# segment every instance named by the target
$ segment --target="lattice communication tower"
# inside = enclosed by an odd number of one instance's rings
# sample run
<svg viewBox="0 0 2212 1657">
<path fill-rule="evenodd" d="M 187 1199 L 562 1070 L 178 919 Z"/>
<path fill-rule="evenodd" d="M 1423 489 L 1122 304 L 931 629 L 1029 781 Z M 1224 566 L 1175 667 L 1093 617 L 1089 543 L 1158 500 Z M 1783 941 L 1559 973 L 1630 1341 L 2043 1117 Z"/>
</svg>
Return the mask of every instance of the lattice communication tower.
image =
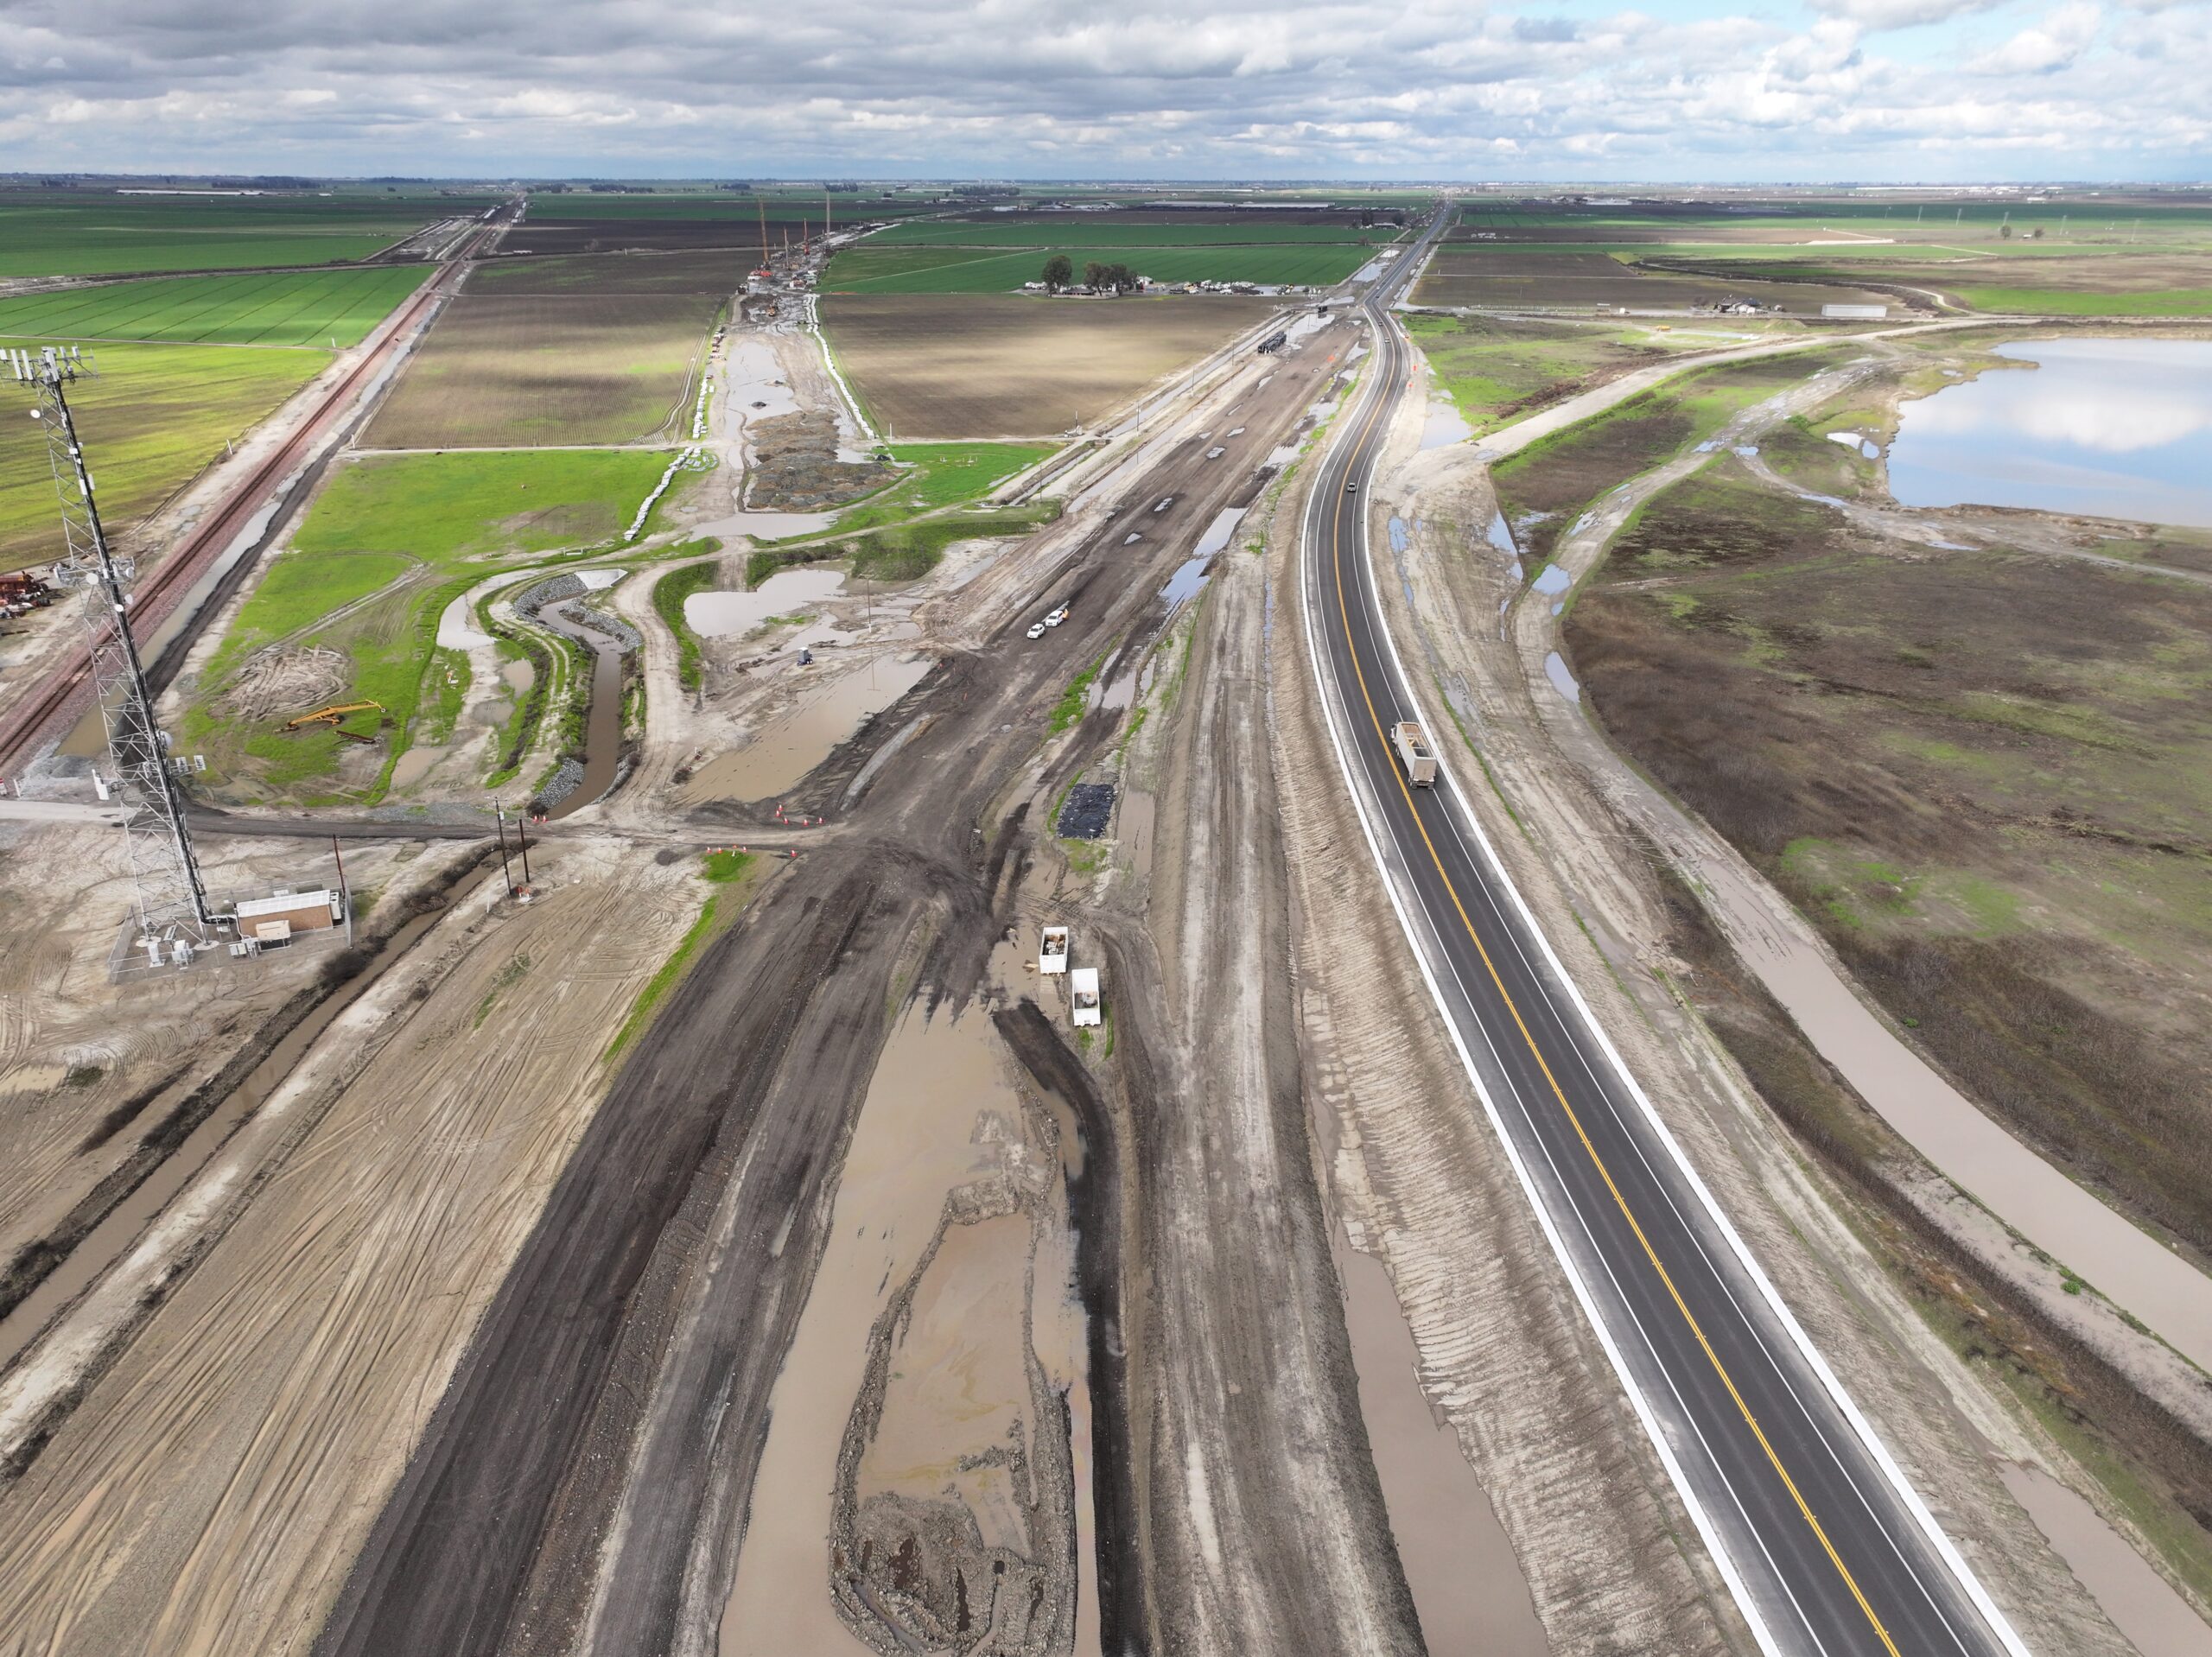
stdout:
<svg viewBox="0 0 2212 1657">
<path fill-rule="evenodd" d="M 82 588 L 92 682 L 103 714 L 122 797 L 125 841 L 142 943 L 156 959 L 189 960 L 188 953 L 219 946 L 233 918 L 212 908 L 189 835 L 177 772 L 181 768 L 155 718 L 155 702 L 130 629 L 126 590 L 136 574 L 134 562 L 112 556 L 99 518 L 93 486 L 67 398 L 65 387 L 97 371 L 92 360 L 76 346 L 46 346 L 35 352 L 11 348 L 0 352 L 0 375 L 31 390 L 37 403 L 32 413 L 45 432 L 60 511 L 67 554 L 48 578 L 56 586 Z"/>
</svg>

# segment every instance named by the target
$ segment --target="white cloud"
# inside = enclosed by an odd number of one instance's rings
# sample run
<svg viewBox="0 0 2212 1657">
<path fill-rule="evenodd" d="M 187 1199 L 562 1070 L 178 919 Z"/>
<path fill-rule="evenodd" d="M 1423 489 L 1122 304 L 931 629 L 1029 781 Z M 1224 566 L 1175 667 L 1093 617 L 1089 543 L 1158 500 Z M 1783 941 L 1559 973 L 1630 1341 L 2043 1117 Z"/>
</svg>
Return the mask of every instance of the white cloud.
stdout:
<svg viewBox="0 0 2212 1657">
<path fill-rule="evenodd" d="M 2064 6 L 2049 14 L 2038 26 L 2019 31 L 2000 46 L 1967 63 L 1968 71 L 1980 74 L 2045 75 L 2072 66 L 2094 41 L 2104 17 L 2101 9 L 2094 4 L 2079 3 Z"/>
<path fill-rule="evenodd" d="M 2212 134 L 2198 80 L 2212 50 L 2203 0 L 2063 4 L 1971 59 L 1972 92 L 1962 92 L 1955 66 L 1889 55 L 1889 32 L 1967 17 L 1994 0 L 1811 0 L 1820 15 L 1792 25 L 1763 5 L 1688 19 L 1631 10 L 1559 12 L 1534 0 L 1492 14 L 1447 0 L 1222 1 L 1197 17 L 1167 0 L 1131 0 L 1112 11 L 1069 0 L 917 0 L 899 7 L 836 0 L 772 10 L 753 0 L 709 10 L 664 0 L 0 0 L 0 167 L 439 173 L 455 169 L 737 176 L 792 173 L 1131 176 L 1483 176 L 1746 177 L 2202 176 Z M 462 164 L 448 149 L 459 129 L 474 134 Z"/>
</svg>

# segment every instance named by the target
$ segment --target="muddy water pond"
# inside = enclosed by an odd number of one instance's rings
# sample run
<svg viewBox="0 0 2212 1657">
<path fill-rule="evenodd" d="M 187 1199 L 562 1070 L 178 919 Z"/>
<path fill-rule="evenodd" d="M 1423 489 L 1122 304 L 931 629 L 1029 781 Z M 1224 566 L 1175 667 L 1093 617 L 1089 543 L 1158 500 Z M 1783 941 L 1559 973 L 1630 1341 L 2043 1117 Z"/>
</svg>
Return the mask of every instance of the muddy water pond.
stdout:
<svg viewBox="0 0 2212 1657">
<path fill-rule="evenodd" d="M 864 720 L 892 705 L 926 676 L 935 663 L 925 654 L 908 659 L 883 657 L 852 668 L 804 698 L 793 710 L 763 725 L 745 747 L 716 757 L 700 767 L 685 791 L 686 803 L 721 800 L 753 801 L 767 799 L 800 782 L 858 729 Z M 790 670 L 795 672 L 819 672 L 819 668 Z"/>
<path fill-rule="evenodd" d="M 1889 462 L 1891 492 L 1905 505 L 1931 507 L 1972 504 L 2212 528 L 2212 340 L 2077 339 L 2008 342 L 1996 354 L 2023 363 L 2022 369 L 1991 371 L 1904 405 Z"/>
<path fill-rule="evenodd" d="M 709 638 L 740 636 L 759 628 L 772 617 L 790 614 L 836 596 L 845 582 L 844 572 L 832 568 L 801 568 L 779 572 L 757 587 L 747 591 L 707 591 L 692 594 L 685 600 L 684 620 L 696 634 Z"/>
</svg>

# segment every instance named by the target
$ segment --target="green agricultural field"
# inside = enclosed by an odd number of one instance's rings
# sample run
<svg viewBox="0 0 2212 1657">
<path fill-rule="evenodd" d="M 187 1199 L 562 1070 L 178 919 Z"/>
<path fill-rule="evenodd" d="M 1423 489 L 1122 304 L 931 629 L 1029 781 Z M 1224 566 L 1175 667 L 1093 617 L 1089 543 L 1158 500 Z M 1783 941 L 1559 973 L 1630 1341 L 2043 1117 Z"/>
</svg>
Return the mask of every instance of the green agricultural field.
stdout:
<svg viewBox="0 0 2212 1657">
<path fill-rule="evenodd" d="M 543 550 L 608 538 L 623 530 L 669 463 L 670 454 L 656 451 L 558 450 L 372 456 L 346 467 L 327 487 L 293 541 L 299 551 L 400 551 L 426 561 Z"/>
<path fill-rule="evenodd" d="M 886 452 L 898 463 L 916 468 L 887 490 L 844 513 L 835 526 L 840 532 L 863 530 L 906 518 L 920 512 L 977 499 L 1012 476 L 1043 460 L 1055 451 L 1052 445 L 980 443 L 922 443 L 890 446 Z"/>
<path fill-rule="evenodd" d="M 823 291 L 846 293 L 991 293 L 1014 290 L 1038 277 L 1045 261 L 1056 251 L 1071 258 L 1078 280 L 1087 262 L 1124 263 L 1139 274 L 1161 282 L 1243 281 L 1270 284 L 1332 285 L 1349 276 L 1372 257 L 1372 250 L 1342 243 L 1287 243 L 1229 247 L 1047 244 L 1013 253 L 989 253 L 959 248 L 875 246 L 871 239 L 835 256 L 822 282 Z"/>
<path fill-rule="evenodd" d="M 0 277 L 67 275 L 124 274 L 319 264 L 363 259 L 408 237 L 438 219 L 482 209 L 490 201 L 360 194 L 251 197 L 127 196 L 113 192 L 0 192 Z"/>
<path fill-rule="evenodd" d="M 182 721 L 185 735 L 236 785 L 259 797 L 283 795 L 312 802 L 381 795 L 391 764 L 409 748 L 445 654 L 434 648 L 438 619 L 446 606 L 489 574 L 529 568 L 531 554 L 603 541 L 626 526 L 669 458 L 645 451 L 373 456 L 345 468 L 324 492 L 288 550 L 264 575 L 200 676 L 196 698 Z M 348 721 L 358 734 L 385 736 L 375 778 L 343 780 L 343 765 L 360 754 L 330 731 L 284 734 L 251 698 L 251 680 L 273 657 L 332 651 L 345 659 L 343 698 L 373 700 L 384 707 Z"/>
<path fill-rule="evenodd" d="M 1196 247 L 1292 243 L 1358 243 L 1363 238 L 1381 245 L 1397 239 L 1398 229 L 1387 224 L 1364 232 L 1353 223 L 1240 222 L 1232 224 L 1192 222 L 1131 222 L 1116 215 L 1101 214 L 1094 218 L 1070 215 L 999 220 L 922 220 L 892 225 L 868 238 L 865 246 L 930 245 L 1074 250 L 1092 247 Z"/>
<path fill-rule="evenodd" d="M 356 344 L 428 278 L 424 267 L 403 265 L 353 270 L 266 273 L 127 282 L 0 299 L 0 333 L 49 339 L 161 340 L 184 343 L 341 347 Z"/>
<path fill-rule="evenodd" d="M 111 534 L 124 533 L 222 453 L 227 441 L 241 439 L 329 362 L 325 352 L 156 345 L 112 345 L 98 349 L 99 376 L 78 382 L 70 399 L 94 473 L 105 521 Z M 29 402 L 11 394 L 0 394 L 0 570 L 48 561 L 60 552 L 56 501 L 46 443 L 38 426 L 25 417 Z M 6 338 L 0 344 L 35 349 L 38 340 Z"/>
</svg>

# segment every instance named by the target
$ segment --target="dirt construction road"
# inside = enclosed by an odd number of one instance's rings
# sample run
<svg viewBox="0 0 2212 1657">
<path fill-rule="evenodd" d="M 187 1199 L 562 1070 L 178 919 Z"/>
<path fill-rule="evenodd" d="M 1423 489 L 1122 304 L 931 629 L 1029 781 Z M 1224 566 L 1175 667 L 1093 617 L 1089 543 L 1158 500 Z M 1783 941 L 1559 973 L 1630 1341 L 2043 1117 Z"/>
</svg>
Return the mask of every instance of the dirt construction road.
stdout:
<svg viewBox="0 0 2212 1657">
<path fill-rule="evenodd" d="M 812 852 L 779 869 L 693 969 L 620 1075 L 473 1343 L 317 1647 L 325 1653 L 710 1652 L 748 1525 L 776 1523 L 777 1491 L 754 1488 L 771 1392 L 808 1297 L 842 1158 L 883 1042 L 912 997 L 959 1008 L 983 989 L 991 950 L 1058 860 L 1041 819 L 1070 780 L 1110 757 L 1122 715 L 1103 707 L 1050 739 L 1049 713 L 1084 667 L 1135 659 L 1172 617 L 1161 588 L 1224 505 L 1257 494 L 1264 466 L 1351 343 L 1342 324 L 1230 376 L 1188 427 L 964 591 L 975 654 L 957 653 L 783 803 L 843 818 Z M 1200 1002 L 1166 1014 L 1153 949 L 1219 920 L 1190 909 L 1154 943 L 1130 920 L 1104 916 L 1116 1057 L 1081 1063 L 1053 1025 L 1007 1006 L 1000 1023 L 1037 1093 L 1061 1102 L 1082 1142 L 1076 1272 L 1088 1317 L 1103 1646 L 1194 1640 L 1205 1648 L 1415 1649 L 1363 1452 L 1285 1029 L 1263 1024 L 1241 1046 L 1205 1051 Z M 1274 1242 L 1195 1246 L 1190 1233 L 1249 1223 L 1258 1191 Z M 1022 631 L 1046 596 L 1072 606 L 1069 624 L 1033 642 Z M 915 1638 L 887 1606 L 862 1633 L 880 1650 Z M 1220 856 L 1221 892 L 1192 887 L 1192 904 L 1235 902 L 1236 866 Z M 1192 1469 L 1224 1505 L 1210 1514 L 1185 1501 Z M 1205 1458 L 1235 1447 L 1235 1481 L 1213 1482 Z M 747 809 L 725 805 L 694 820 L 743 828 Z M 826 1574 L 791 1591 L 828 1594 Z"/>
</svg>

